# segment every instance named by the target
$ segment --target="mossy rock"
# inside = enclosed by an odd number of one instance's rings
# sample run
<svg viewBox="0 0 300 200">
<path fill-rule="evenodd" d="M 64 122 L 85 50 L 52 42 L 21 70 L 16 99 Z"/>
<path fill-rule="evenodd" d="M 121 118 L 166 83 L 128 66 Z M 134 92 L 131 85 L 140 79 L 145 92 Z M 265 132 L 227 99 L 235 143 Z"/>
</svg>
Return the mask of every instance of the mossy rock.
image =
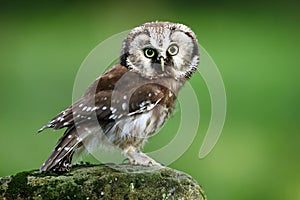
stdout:
<svg viewBox="0 0 300 200">
<path fill-rule="evenodd" d="M 131 200 L 170 199 L 180 199 L 205 200 L 206 198 L 202 189 L 194 179 L 185 173 L 166 167 L 161 168 L 155 167 L 149 167 L 126 165 L 105 165 L 89 166 L 83 165 L 74 167 L 71 171 L 63 174 L 40 174 L 37 170 L 26 172 L 22 172 L 10 177 L 4 177 L 0 179 L 0 199 L 84 199 L 88 200 L 95 199 Z"/>
</svg>

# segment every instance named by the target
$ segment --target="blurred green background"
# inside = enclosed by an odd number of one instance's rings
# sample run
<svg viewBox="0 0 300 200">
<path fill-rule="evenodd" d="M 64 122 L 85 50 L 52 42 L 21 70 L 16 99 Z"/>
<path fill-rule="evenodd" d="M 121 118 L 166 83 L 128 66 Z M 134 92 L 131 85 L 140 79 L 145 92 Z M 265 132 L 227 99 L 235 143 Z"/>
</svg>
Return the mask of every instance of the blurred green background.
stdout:
<svg viewBox="0 0 300 200">
<path fill-rule="evenodd" d="M 11 175 L 20 171 L 38 168 L 49 155 L 62 131 L 54 132 L 50 130 L 35 136 L 36 130 L 72 102 L 73 83 L 79 66 L 90 51 L 102 41 L 112 35 L 132 28 L 145 22 L 158 20 L 180 22 L 189 25 L 198 36 L 199 43 L 208 51 L 218 66 L 223 77 L 227 93 L 228 107 L 226 123 L 221 137 L 213 151 L 203 160 L 198 160 L 198 154 L 210 117 L 209 95 L 205 83 L 198 74 L 190 81 L 197 93 L 201 108 L 201 119 L 199 133 L 187 152 L 170 166 L 192 175 L 204 188 L 210 199 L 252 199 L 275 199 L 290 200 L 300 199 L 300 83 L 300 47 L 300 16 L 299 3 L 295 1 L 250 1 L 246 2 L 217 0 L 204 2 L 187 0 L 153 1 L 116 1 L 112 2 L 81 1 L 19 1 L 2 1 L 0 8 L 0 128 L 0 176 Z M 174 116 L 160 134 L 155 135 L 145 147 L 146 152 L 167 144 L 177 126 L 179 111 Z"/>
</svg>

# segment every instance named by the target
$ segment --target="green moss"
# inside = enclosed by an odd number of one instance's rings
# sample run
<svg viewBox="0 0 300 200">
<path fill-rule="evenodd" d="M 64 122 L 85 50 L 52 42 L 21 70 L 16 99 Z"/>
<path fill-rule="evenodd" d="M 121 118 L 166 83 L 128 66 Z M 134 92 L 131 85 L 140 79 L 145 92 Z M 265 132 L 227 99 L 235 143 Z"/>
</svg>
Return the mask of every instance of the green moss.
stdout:
<svg viewBox="0 0 300 200">
<path fill-rule="evenodd" d="M 188 199 L 199 199 L 203 200 L 203 192 L 196 182 L 189 176 L 181 172 L 168 168 L 149 170 L 149 167 L 125 165 L 118 165 L 110 166 L 106 165 L 92 166 L 76 166 L 69 172 L 62 174 L 40 174 L 36 171 L 19 173 L 14 176 L 8 181 L 7 190 L 3 193 L 7 199 L 28 199 L 32 198 L 39 199 L 125 199 L 131 200 L 142 199 L 179 199 L 183 198 Z"/>
<path fill-rule="evenodd" d="M 73 181 L 78 185 L 81 186 L 84 184 L 85 180 L 83 179 L 77 179 Z"/>
<path fill-rule="evenodd" d="M 8 183 L 8 188 L 6 191 L 5 197 L 9 200 L 9 199 L 26 198 L 31 197 L 35 189 L 31 186 L 29 186 L 27 182 L 28 182 L 27 177 L 32 172 L 21 172 L 13 176 L 9 184 Z"/>
</svg>

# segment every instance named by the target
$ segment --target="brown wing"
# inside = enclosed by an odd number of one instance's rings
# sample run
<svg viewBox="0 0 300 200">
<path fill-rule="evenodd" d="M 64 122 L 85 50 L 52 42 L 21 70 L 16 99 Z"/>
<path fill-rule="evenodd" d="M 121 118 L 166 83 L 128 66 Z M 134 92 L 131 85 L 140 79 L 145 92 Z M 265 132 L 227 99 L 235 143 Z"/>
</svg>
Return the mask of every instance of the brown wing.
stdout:
<svg viewBox="0 0 300 200">
<path fill-rule="evenodd" d="M 160 103 L 165 103 L 170 100 L 168 94 L 169 90 L 163 86 L 154 81 L 150 81 L 142 77 L 137 73 L 129 72 L 127 68 L 121 65 L 116 65 L 97 79 L 87 90 L 83 96 L 76 102 L 50 120 L 50 122 L 41 128 L 38 132 L 40 132 L 47 128 L 60 129 L 66 127 L 71 127 L 75 124 L 82 123 L 96 119 L 100 122 L 108 122 L 128 116 L 141 113 L 153 108 L 156 105 Z"/>
<path fill-rule="evenodd" d="M 97 116 L 100 120 L 104 118 L 109 115 L 110 111 L 109 109 L 105 109 L 110 107 L 111 97 L 112 92 L 115 84 L 120 77 L 127 71 L 126 67 L 120 65 L 116 65 L 109 70 L 101 76 L 95 81 L 94 81 L 83 96 L 76 102 L 60 113 L 48 122 L 49 123 L 42 127 L 38 132 L 40 132 L 47 128 L 60 129 L 66 127 L 70 127 L 74 125 L 74 120 L 79 123 L 83 122 L 90 119 L 91 115 L 95 111 L 97 112 Z"/>
</svg>

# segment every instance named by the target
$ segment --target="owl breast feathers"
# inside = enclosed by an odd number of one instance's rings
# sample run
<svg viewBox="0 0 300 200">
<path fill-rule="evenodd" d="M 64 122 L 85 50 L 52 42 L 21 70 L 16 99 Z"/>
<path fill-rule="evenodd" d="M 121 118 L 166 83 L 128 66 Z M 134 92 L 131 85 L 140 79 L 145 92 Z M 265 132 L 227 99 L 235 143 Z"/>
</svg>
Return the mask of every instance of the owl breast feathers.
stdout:
<svg viewBox="0 0 300 200">
<path fill-rule="evenodd" d="M 141 25 L 130 32 L 123 42 L 120 58 L 120 62 L 104 73 L 91 85 L 80 99 L 59 114 L 39 130 L 40 132 L 47 128 L 59 129 L 66 128 L 65 132 L 58 142 L 53 152 L 40 169 L 41 172 L 53 171 L 60 172 L 67 171 L 71 165 L 73 153 L 79 154 L 85 150 L 92 152 L 102 148 L 112 147 L 121 150 L 132 164 L 147 165 L 161 165 L 140 151 L 149 136 L 158 131 L 168 118 L 174 107 L 176 98 L 180 89 L 197 68 L 199 60 L 198 46 L 195 34 L 186 25 L 166 22 L 153 22 Z"/>
</svg>

